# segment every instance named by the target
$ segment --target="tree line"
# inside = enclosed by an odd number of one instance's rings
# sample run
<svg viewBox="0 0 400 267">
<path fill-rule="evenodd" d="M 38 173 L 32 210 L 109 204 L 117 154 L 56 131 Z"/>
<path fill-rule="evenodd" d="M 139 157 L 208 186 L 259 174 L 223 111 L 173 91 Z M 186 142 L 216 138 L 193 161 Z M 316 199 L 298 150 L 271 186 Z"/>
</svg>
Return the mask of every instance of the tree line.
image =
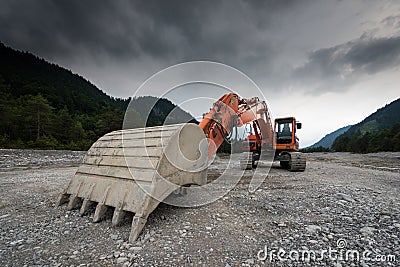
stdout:
<svg viewBox="0 0 400 267">
<path fill-rule="evenodd" d="M 0 115 L 2 119 L 0 121 L 0 148 L 9 148 L 54 149 L 83 150 L 87 150 L 96 139 L 106 133 L 114 130 L 121 129 L 124 113 L 121 108 L 113 107 L 106 103 L 99 103 L 94 108 L 96 112 L 90 113 L 80 113 L 69 110 L 67 106 L 57 109 L 51 105 L 47 99 L 40 94 L 34 95 L 24 95 L 16 98 L 9 94 L 0 93 Z"/>
<path fill-rule="evenodd" d="M 5 84 L 0 82 L 0 133 L 0 148 L 37 149 L 87 150 L 98 138 L 109 132 L 122 129 L 124 125 L 125 107 L 130 102 L 125 123 L 125 128 L 134 128 L 186 122 L 196 122 L 190 114 L 177 107 L 170 101 L 166 99 L 159 99 L 155 97 L 147 96 L 124 100 L 125 104 L 115 105 L 117 104 L 99 100 L 91 103 L 90 109 L 70 109 L 65 105 L 61 108 L 55 108 L 48 99 L 41 94 L 33 95 L 29 94 L 16 97 L 1 90 Z M 89 102 L 88 96 L 82 96 L 79 102 Z M 139 108 L 141 113 L 134 109 Z M 122 100 L 112 100 L 121 102 Z"/>
<path fill-rule="evenodd" d="M 354 134 L 349 136 L 345 135 L 339 136 L 334 142 L 331 148 L 335 151 L 340 151 L 360 153 L 367 153 L 383 151 L 400 151 L 400 123 L 398 123 L 387 129 L 383 129 L 377 132 L 371 133 L 367 132 L 363 134 L 359 131 Z"/>
</svg>

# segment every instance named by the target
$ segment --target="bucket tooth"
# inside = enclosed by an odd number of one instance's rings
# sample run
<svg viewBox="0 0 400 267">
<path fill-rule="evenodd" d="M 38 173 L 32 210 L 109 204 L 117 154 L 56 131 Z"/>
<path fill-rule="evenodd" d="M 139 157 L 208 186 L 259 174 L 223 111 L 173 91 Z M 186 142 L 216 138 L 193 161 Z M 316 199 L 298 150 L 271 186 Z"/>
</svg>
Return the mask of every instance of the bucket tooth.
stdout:
<svg viewBox="0 0 400 267">
<path fill-rule="evenodd" d="M 107 198 L 111 188 L 109 185 L 103 194 L 102 201 L 98 203 L 96 208 L 95 213 L 93 218 L 93 222 L 95 222 L 95 223 L 100 221 L 103 219 L 106 212 L 108 208 L 109 207 L 105 205 Z"/>
<path fill-rule="evenodd" d="M 82 181 L 81 181 L 78 186 L 77 191 L 75 194 L 71 194 L 69 200 L 68 204 L 67 209 L 70 210 L 78 208 L 79 204 L 81 203 L 81 199 L 78 196 L 80 188 L 81 190 L 82 185 Z"/>
<path fill-rule="evenodd" d="M 82 216 L 87 212 L 87 211 L 93 203 L 94 202 L 90 200 L 86 198 L 87 199 L 84 199 L 79 213 L 81 217 Z"/>
<path fill-rule="evenodd" d="M 72 210 L 78 208 L 78 207 L 80 203 L 81 199 L 75 195 L 71 195 L 69 199 L 68 205 L 67 208 L 68 210 Z"/>
<path fill-rule="evenodd" d="M 60 206 L 68 202 L 69 201 L 69 197 L 70 195 L 66 193 L 61 193 L 58 198 L 56 202 L 56 205 L 59 206 Z"/>
<path fill-rule="evenodd" d="M 98 203 L 93 217 L 93 221 L 94 223 L 99 222 L 103 219 L 106 212 L 108 208 L 109 207 L 103 204 L 99 203 Z"/>
<path fill-rule="evenodd" d="M 121 209 L 122 210 L 115 209 L 113 214 L 112 221 L 112 226 L 117 226 L 121 224 L 125 216 L 125 211 Z"/>
<path fill-rule="evenodd" d="M 147 221 L 147 218 L 143 218 L 135 215 L 133 219 L 132 224 L 131 230 L 129 238 L 129 242 L 134 243 L 138 237 Z"/>
<path fill-rule="evenodd" d="M 114 210 L 112 221 L 112 226 L 117 226 L 121 224 L 125 216 L 125 212 L 123 209 L 125 202 L 126 197 L 128 192 L 126 190 L 123 195 L 123 197 L 116 206 Z"/>
<path fill-rule="evenodd" d="M 93 184 L 95 183 L 91 184 L 87 191 L 86 190 L 85 195 L 80 211 L 80 216 L 83 216 L 87 211 L 93 203 L 93 201 L 91 201 L 91 195 L 93 191 L 95 184 Z"/>
</svg>

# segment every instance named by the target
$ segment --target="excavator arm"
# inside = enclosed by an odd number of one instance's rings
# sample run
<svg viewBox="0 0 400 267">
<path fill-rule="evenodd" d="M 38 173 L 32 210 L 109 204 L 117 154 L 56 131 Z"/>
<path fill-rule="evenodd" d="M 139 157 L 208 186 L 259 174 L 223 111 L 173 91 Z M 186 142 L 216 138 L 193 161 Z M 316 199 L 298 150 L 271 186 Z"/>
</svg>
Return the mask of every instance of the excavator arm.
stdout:
<svg viewBox="0 0 400 267">
<path fill-rule="evenodd" d="M 253 127 L 256 133 L 258 141 L 272 146 L 273 142 L 273 130 L 269 113 L 265 101 L 261 101 L 256 97 L 249 99 L 240 98 L 237 94 L 230 93 L 223 96 L 215 102 L 209 112 L 203 115 L 203 119 L 199 125 L 203 130 L 208 140 L 208 155 L 210 159 L 216 152 L 218 148 L 231 133 L 234 127 L 239 127 L 248 123 L 253 122 Z"/>
</svg>

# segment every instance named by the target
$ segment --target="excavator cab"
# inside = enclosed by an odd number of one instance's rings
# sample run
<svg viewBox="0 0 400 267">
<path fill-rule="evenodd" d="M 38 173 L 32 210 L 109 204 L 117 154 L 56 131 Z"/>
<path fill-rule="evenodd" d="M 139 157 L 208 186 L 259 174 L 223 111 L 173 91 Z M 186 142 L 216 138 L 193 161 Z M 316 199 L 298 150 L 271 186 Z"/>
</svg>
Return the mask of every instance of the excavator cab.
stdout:
<svg viewBox="0 0 400 267">
<path fill-rule="evenodd" d="M 276 150 L 295 151 L 299 151 L 299 140 L 296 134 L 296 130 L 301 128 L 301 123 L 297 123 L 295 117 L 289 117 L 285 118 L 279 118 L 275 120 L 276 146 Z"/>
</svg>

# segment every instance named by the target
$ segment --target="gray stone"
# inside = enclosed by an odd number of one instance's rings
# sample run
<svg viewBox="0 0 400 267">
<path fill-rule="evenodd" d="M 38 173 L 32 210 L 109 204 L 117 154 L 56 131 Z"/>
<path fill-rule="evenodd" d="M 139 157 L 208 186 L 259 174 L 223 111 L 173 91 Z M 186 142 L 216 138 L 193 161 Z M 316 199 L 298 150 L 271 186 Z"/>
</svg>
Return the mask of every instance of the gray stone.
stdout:
<svg viewBox="0 0 400 267">
<path fill-rule="evenodd" d="M 116 260 L 117 264 L 121 264 L 128 261 L 128 258 L 124 257 L 120 257 Z"/>
<path fill-rule="evenodd" d="M 368 235 L 373 235 L 376 230 L 375 228 L 371 227 L 364 227 L 360 229 L 360 232 Z"/>
<path fill-rule="evenodd" d="M 336 196 L 338 199 L 347 201 L 348 202 L 355 202 L 355 200 L 353 198 L 346 194 L 342 193 L 337 193 Z"/>
<path fill-rule="evenodd" d="M 307 231 L 311 233 L 315 233 L 319 231 L 321 231 L 321 227 L 316 225 L 308 225 L 306 228 Z"/>
</svg>

